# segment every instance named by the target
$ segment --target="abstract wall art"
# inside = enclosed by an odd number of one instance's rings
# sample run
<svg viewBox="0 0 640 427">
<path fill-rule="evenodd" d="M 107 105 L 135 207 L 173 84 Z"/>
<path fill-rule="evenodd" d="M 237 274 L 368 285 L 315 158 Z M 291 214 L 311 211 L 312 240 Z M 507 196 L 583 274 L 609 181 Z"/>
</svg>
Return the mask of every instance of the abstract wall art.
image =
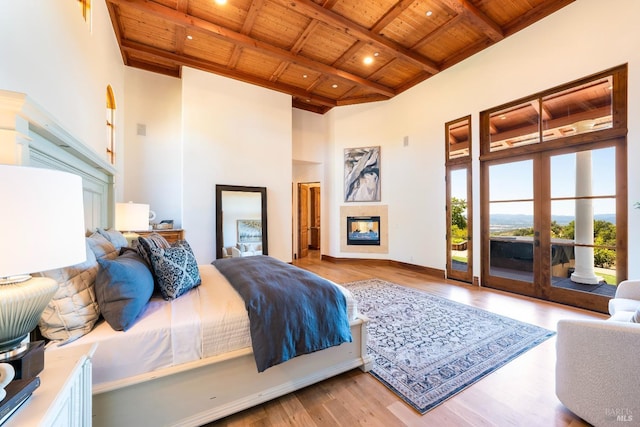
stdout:
<svg viewBox="0 0 640 427">
<path fill-rule="evenodd" d="M 381 200 L 380 165 L 380 146 L 373 147 L 349 148 L 344 150 L 344 182 L 345 202 L 373 202 Z"/>
</svg>

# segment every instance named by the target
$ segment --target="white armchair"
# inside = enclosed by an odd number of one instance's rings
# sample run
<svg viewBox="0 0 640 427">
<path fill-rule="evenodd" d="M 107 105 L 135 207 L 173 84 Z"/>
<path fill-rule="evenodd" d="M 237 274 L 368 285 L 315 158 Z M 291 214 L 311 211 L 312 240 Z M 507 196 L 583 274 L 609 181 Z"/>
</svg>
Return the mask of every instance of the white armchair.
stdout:
<svg viewBox="0 0 640 427">
<path fill-rule="evenodd" d="M 635 321 L 640 315 L 640 281 L 624 281 L 619 284 L 614 298 L 609 303 L 610 318 L 605 320 L 562 320 L 558 322 L 556 377 L 556 395 L 565 406 L 577 415 L 595 426 L 640 425 L 640 324 Z"/>
</svg>

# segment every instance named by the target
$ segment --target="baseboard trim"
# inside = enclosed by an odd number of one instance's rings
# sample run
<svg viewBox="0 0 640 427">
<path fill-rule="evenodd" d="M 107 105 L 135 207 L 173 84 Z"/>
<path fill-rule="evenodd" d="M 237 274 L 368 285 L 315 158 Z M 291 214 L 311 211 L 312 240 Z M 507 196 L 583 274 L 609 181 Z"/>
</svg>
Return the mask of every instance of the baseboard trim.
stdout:
<svg viewBox="0 0 640 427">
<path fill-rule="evenodd" d="M 365 265 L 386 265 L 398 267 L 426 274 L 439 278 L 445 279 L 445 271 L 438 269 L 413 264 L 399 261 L 384 259 L 347 258 L 339 258 L 324 254 L 320 256 L 322 260 L 334 263 L 351 263 Z"/>
</svg>

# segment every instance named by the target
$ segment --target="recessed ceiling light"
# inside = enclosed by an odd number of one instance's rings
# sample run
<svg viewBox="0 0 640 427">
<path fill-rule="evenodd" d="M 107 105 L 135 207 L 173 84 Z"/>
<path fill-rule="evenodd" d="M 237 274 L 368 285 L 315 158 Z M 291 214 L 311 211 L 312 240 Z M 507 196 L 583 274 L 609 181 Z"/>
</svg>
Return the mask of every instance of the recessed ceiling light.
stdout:
<svg viewBox="0 0 640 427">
<path fill-rule="evenodd" d="M 193 36 L 189 35 L 188 35 L 185 37 L 189 40 L 192 40 L 193 38 Z"/>
<path fill-rule="evenodd" d="M 215 0 L 215 4 L 216 3 L 220 5 L 223 5 L 227 3 L 227 0 Z"/>
<path fill-rule="evenodd" d="M 305 74 L 303 74 L 303 78 L 307 79 L 305 78 L 309 77 Z"/>
<path fill-rule="evenodd" d="M 339 86 L 337 84 L 333 84 L 332 87 L 332 88 L 336 88 Z"/>
<path fill-rule="evenodd" d="M 372 63 L 373 63 L 373 57 L 369 56 L 366 56 L 363 60 L 364 64 L 368 65 Z"/>
<path fill-rule="evenodd" d="M 430 10 L 426 12 L 426 16 L 428 17 L 432 16 L 433 12 Z"/>
<path fill-rule="evenodd" d="M 375 52 L 374 55 L 374 57 L 378 57 L 379 56 L 379 52 Z"/>
</svg>

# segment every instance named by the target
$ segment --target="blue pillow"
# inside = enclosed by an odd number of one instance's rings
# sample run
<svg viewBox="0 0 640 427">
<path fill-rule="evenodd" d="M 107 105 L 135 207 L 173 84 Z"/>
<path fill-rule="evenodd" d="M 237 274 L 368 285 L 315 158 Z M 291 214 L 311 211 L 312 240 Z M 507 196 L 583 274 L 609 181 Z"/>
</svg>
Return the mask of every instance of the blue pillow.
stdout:
<svg viewBox="0 0 640 427">
<path fill-rule="evenodd" d="M 114 260 L 98 259 L 100 267 L 96 279 L 94 288 L 99 307 L 102 315 L 110 326 L 115 330 L 121 330 L 125 331 L 131 327 L 144 309 L 150 299 L 154 289 L 153 277 L 145 261 L 134 251 L 128 250 Z"/>
<path fill-rule="evenodd" d="M 158 283 L 162 296 L 166 300 L 170 300 L 175 299 L 189 290 L 200 285 L 201 279 L 196 259 L 188 243 L 184 240 L 180 240 L 168 248 L 151 248 L 150 257 L 153 273 Z"/>
</svg>

